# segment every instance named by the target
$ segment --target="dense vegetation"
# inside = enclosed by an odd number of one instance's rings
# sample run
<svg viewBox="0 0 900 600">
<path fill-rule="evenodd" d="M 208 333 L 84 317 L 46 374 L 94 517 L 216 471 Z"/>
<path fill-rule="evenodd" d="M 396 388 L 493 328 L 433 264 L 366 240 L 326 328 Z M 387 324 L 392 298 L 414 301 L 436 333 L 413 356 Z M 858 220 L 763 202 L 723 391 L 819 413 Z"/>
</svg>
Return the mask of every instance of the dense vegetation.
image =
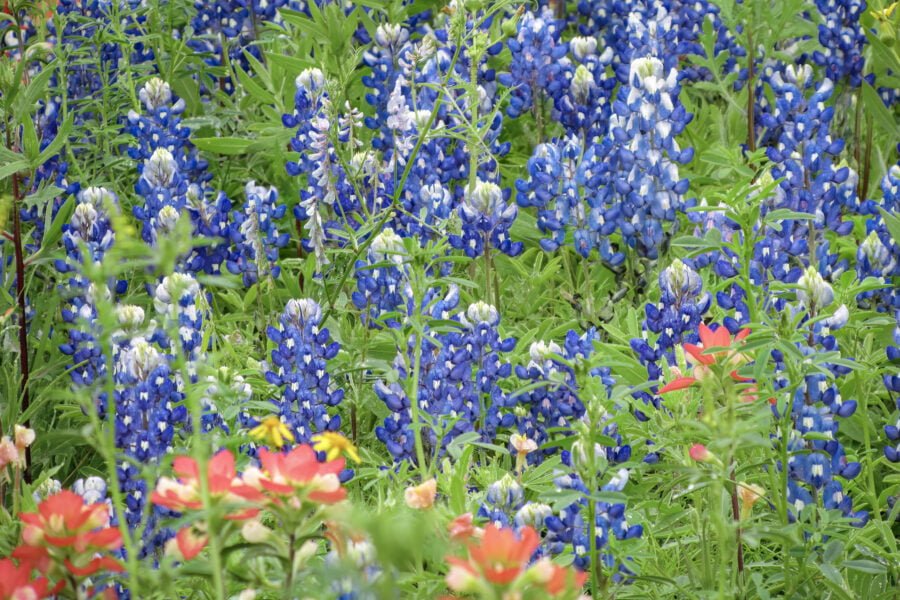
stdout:
<svg viewBox="0 0 900 600">
<path fill-rule="evenodd" d="M 4 0 L 0 17 L 0 585 L 0 599 L 65 598 L 655 598 L 896 598 L 900 580 L 900 145 L 900 8 L 886 0 L 585 0 L 520 4 L 505 0 L 215 0 Z"/>
</svg>

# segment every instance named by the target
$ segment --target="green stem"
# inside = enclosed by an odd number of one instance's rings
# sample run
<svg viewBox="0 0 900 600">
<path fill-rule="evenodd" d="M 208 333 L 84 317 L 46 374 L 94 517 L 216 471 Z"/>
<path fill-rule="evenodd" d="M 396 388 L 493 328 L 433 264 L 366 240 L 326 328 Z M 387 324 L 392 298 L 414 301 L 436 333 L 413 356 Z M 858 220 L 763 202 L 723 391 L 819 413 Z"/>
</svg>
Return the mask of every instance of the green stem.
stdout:
<svg viewBox="0 0 900 600">
<path fill-rule="evenodd" d="M 294 565 L 296 554 L 296 541 L 295 534 L 293 530 L 289 536 L 288 545 L 288 564 L 284 588 L 284 598 L 288 599 L 292 597 L 294 581 Z"/>
<path fill-rule="evenodd" d="M 410 405 L 411 416 L 417 464 L 422 482 L 426 480 L 429 471 L 422 439 L 422 428 L 423 424 L 420 418 L 418 398 L 422 353 L 423 336 L 424 328 L 421 323 L 422 309 L 421 304 L 422 300 L 421 285 L 419 278 L 415 273 L 416 269 L 411 269 L 411 274 L 413 278 L 411 282 L 413 310 L 411 317 L 415 340 L 413 362 L 411 366 L 412 377 L 407 391 L 407 395 Z"/>
</svg>

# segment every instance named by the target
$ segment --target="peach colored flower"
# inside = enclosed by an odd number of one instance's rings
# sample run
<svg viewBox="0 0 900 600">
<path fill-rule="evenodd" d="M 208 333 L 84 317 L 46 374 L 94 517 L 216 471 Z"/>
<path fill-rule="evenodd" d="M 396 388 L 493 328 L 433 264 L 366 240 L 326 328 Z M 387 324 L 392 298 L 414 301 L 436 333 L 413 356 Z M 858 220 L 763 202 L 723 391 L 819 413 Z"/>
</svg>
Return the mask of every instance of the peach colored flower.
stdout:
<svg viewBox="0 0 900 600">
<path fill-rule="evenodd" d="M 765 494 L 765 489 L 758 485 L 754 484 L 748 484 L 744 482 L 738 483 L 738 495 L 741 501 L 741 514 L 742 518 L 747 518 L 756 502 L 762 498 Z"/>
<path fill-rule="evenodd" d="M 432 478 L 416 486 L 412 486 L 407 488 L 404 495 L 406 504 L 411 508 L 420 510 L 431 508 L 434 503 L 437 491 L 437 484 L 436 479 Z"/>
</svg>

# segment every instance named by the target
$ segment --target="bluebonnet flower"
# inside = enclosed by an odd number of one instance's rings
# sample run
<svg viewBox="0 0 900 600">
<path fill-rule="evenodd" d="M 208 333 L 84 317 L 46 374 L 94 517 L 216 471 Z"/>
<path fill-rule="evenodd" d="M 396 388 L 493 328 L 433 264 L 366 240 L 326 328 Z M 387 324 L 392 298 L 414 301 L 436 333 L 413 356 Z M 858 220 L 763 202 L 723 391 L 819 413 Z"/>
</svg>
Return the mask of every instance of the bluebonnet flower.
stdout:
<svg viewBox="0 0 900 600">
<path fill-rule="evenodd" d="M 900 262 L 897 258 L 900 254 L 900 243 L 890 234 L 880 210 L 895 213 L 900 207 L 900 165 L 893 165 L 884 176 L 881 183 L 884 198 L 879 202 L 870 199 L 860 204 L 860 212 L 870 216 L 866 221 L 866 230 L 868 235 L 860 245 L 857 255 L 857 276 L 861 280 L 867 277 L 873 277 L 886 284 L 900 276 Z M 873 307 L 880 311 L 900 310 L 900 291 L 897 286 L 889 286 L 885 289 L 873 290 L 860 293 L 857 299 L 861 305 Z"/>
<path fill-rule="evenodd" d="M 576 251 L 587 258 L 595 247 L 602 258 L 614 266 L 624 261 L 624 254 L 613 250 L 608 238 L 616 229 L 617 221 L 608 219 L 610 212 L 602 203 L 603 197 L 596 191 L 603 185 L 606 166 L 602 161 L 605 146 L 593 144 L 585 145 L 576 135 L 571 135 L 559 142 L 539 144 L 527 164 L 529 179 L 516 181 L 517 201 L 521 207 L 538 207 L 538 228 L 550 236 L 540 241 L 544 251 L 553 251 L 565 242 L 567 234 L 571 230 Z"/>
<path fill-rule="evenodd" d="M 893 345 L 887 347 L 886 353 L 890 366 L 891 371 L 883 376 L 884 386 L 890 394 L 896 396 L 896 409 L 900 412 L 900 365 L 900 318 L 900 310 L 896 310 L 895 314 L 896 324 L 893 334 Z M 884 430 L 889 443 L 884 449 L 885 458 L 894 463 L 900 462 L 900 416 L 896 421 L 885 425 Z"/>
<path fill-rule="evenodd" d="M 383 569 L 378 561 L 375 548 L 369 539 L 356 539 L 350 538 L 343 541 L 340 550 L 333 548 L 325 556 L 324 561 L 326 568 L 333 569 L 335 575 L 330 586 L 338 595 L 336 600 L 375 600 L 377 597 L 372 589 L 376 586 L 383 573 Z"/>
<path fill-rule="evenodd" d="M 307 235 L 303 240 L 304 249 L 315 253 L 319 268 L 329 263 L 325 250 L 326 238 L 340 236 L 340 229 L 344 227 L 358 227 L 359 222 L 352 216 L 361 212 L 365 199 L 358 198 L 350 179 L 340 162 L 330 137 L 334 125 L 337 125 L 339 137 L 346 140 L 353 123 L 340 119 L 335 123 L 332 106 L 325 87 L 325 77 L 320 69 L 310 68 L 303 71 L 296 79 L 295 111 L 291 115 L 283 115 L 283 124 L 289 128 L 296 128 L 296 133 L 291 142 L 291 149 L 300 154 L 296 162 L 288 162 L 286 166 L 288 174 L 292 176 L 305 175 L 307 180 L 306 186 L 300 188 L 300 201 L 294 209 L 294 215 L 298 220 L 306 222 Z M 332 222 L 327 221 L 329 208 L 338 219 Z"/>
<path fill-rule="evenodd" d="M 584 497 L 556 514 L 545 518 L 544 522 L 548 530 L 545 544 L 549 553 L 556 555 L 568 551 L 574 553 L 574 565 L 581 570 L 588 570 L 590 565 L 590 548 L 587 501 Z M 613 581 L 621 582 L 631 573 L 622 563 L 608 551 L 610 539 L 614 538 L 620 540 L 632 539 L 642 536 L 643 530 L 642 525 L 629 525 L 625 515 L 626 508 L 624 503 L 597 502 L 595 506 L 595 544 L 600 554 L 600 562 L 608 568 L 614 568 Z M 586 496 L 592 493 L 577 474 L 564 474 L 553 480 L 557 489 L 578 491 Z M 626 469 L 619 469 L 600 490 L 610 492 L 621 492 L 628 482 L 629 474 Z"/>
<path fill-rule="evenodd" d="M 780 247 L 789 254 L 810 260 L 810 252 L 815 254 L 815 261 L 824 275 L 841 272 L 845 267 L 829 251 L 828 240 L 823 236 L 826 228 L 844 236 L 852 229 L 852 222 L 843 219 L 846 213 L 858 210 L 855 188 L 855 174 L 847 167 L 837 167 L 832 160 L 844 147 L 843 140 L 832 138 L 828 129 L 834 113 L 833 107 L 826 107 L 825 102 L 832 96 L 833 84 L 827 79 L 817 86 L 807 98 L 806 91 L 812 87 L 812 69 L 808 66 L 788 66 L 770 76 L 769 81 L 776 100 L 773 109 L 762 113 L 760 117 L 761 124 L 766 128 L 767 156 L 774 163 L 771 174 L 773 179 L 781 179 L 771 200 L 763 203 L 763 216 L 770 210 L 783 208 L 813 215 L 813 220 L 783 220 L 781 233 L 769 232 L 768 236 L 777 237 Z M 786 282 L 779 274 L 775 271 L 771 276 Z"/>
<path fill-rule="evenodd" d="M 366 126 L 377 131 L 371 146 L 382 154 L 381 160 L 366 158 L 373 163 L 372 172 L 378 174 L 385 194 L 391 193 L 398 182 L 402 165 L 409 168 L 409 175 L 399 196 L 399 205 L 389 224 L 400 237 L 417 236 L 422 242 L 440 236 L 448 229 L 446 221 L 465 195 L 470 166 L 469 148 L 450 135 L 430 135 L 425 139 L 420 138 L 433 111 L 435 118 L 429 131 L 458 131 L 474 122 L 480 126 L 482 143 L 477 151 L 489 150 L 475 162 L 480 179 L 495 181 L 498 169 L 496 158 L 508 152 L 510 144 L 498 140 L 503 118 L 494 112 L 496 82 L 494 73 L 483 56 L 476 68 L 478 98 L 477 106 L 470 106 L 471 100 L 466 91 L 471 73 L 471 47 L 460 48 L 454 71 L 450 71 L 455 50 L 446 27 L 438 28 L 416 41 L 410 39 L 409 30 L 397 25 L 383 24 L 377 29 L 373 45 L 364 53 L 363 61 L 372 71 L 362 79 L 370 91 L 365 98 L 375 109 L 375 114 L 364 119 Z M 488 28 L 489 20 L 479 25 L 471 17 L 465 25 L 474 35 L 476 27 Z M 503 47 L 500 43 L 487 47 L 488 56 L 497 53 Z M 415 160 L 408 164 L 410 151 L 418 142 L 419 148 Z M 376 198 L 368 202 L 377 209 L 387 203 Z"/>
<path fill-rule="evenodd" d="M 515 370 L 516 376 L 528 384 L 541 383 L 547 384 L 522 393 L 513 394 L 509 399 L 511 411 L 515 418 L 514 427 L 529 439 L 533 440 L 540 446 L 553 439 L 551 429 L 559 429 L 562 435 L 569 435 L 574 424 L 585 417 L 585 406 L 579 395 L 579 388 L 574 369 L 563 360 L 569 362 L 588 359 L 594 352 L 593 343 L 597 337 L 596 331 L 592 329 L 579 336 L 575 331 L 568 331 L 562 348 L 554 342 L 535 341 L 529 349 L 530 361 L 526 366 L 517 366 Z M 592 377 L 600 378 L 609 393 L 614 382 L 609 368 L 596 367 L 589 372 Z M 529 453 L 527 457 L 529 463 L 537 463 L 556 452 L 558 448 L 550 447 Z M 626 454 L 618 455 L 616 462 L 627 459 Z M 630 447 L 623 451 L 630 455 Z"/>
<path fill-rule="evenodd" d="M 478 509 L 477 516 L 483 518 L 499 527 L 507 527 L 514 524 L 519 510 L 525 508 L 524 490 L 511 474 L 506 474 L 503 478 L 489 485 L 483 502 Z"/>
<path fill-rule="evenodd" d="M 862 74 L 865 61 L 863 51 L 867 42 L 866 34 L 860 24 L 860 19 L 867 7 L 865 0 L 816 0 L 815 4 L 824 22 L 818 25 L 818 38 L 825 51 L 813 52 L 813 61 L 825 68 L 825 76 L 835 82 L 846 80 L 851 87 L 859 87 L 863 80 Z"/>
<path fill-rule="evenodd" d="M 771 64 L 762 78 L 767 82 L 773 94 L 774 103 L 760 102 L 759 122 L 763 128 L 759 140 L 773 164 L 772 169 L 759 181 L 764 185 L 778 179 L 774 193 L 766 198 L 753 198 L 761 205 L 761 219 L 753 228 L 756 239 L 749 268 L 751 282 L 762 291 L 758 294 L 765 306 L 780 310 L 785 309 L 785 299 L 770 292 L 772 282 L 797 284 L 811 264 L 827 280 L 839 276 L 847 267 L 847 261 L 831 250 L 827 231 L 846 236 L 852 231 L 853 223 L 847 216 L 874 209 L 871 203 L 860 203 L 856 196 L 857 175 L 851 168 L 835 164 L 834 159 L 844 147 L 843 140 L 832 138 L 830 130 L 835 108 L 826 105 L 833 92 L 833 83 L 827 79 L 814 86 L 812 68 L 807 65 L 786 65 Z M 720 277 L 733 277 L 739 267 L 738 257 L 725 253 L 713 266 Z M 811 219 L 780 219 L 777 227 L 769 227 L 764 219 L 771 211 L 779 209 L 810 214 Z M 864 248 L 861 262 L 867 271 L 883 254 L 873 240 Z M 723 307 L 746 301 L 748 290 L 734 290 L 716 297 Z M 730 327 L 743 325 L 738 318 Z M 745 323 L 750 316 L 742 310 Z M 888 265 L 880 263 L 875 269 Z"/>
<path fill-rule="evenodd" d="M 187 409 L 183 404 L 184 396 L 165 356 L 147 338 L 136 336 L 122 343 L 117 353 L 115 379 L 115 444 L 124 456 L 117 468 L 120 487 L 125 499 L 124 515 L 120 515 L 132 530 L 144 523 L 145 531 L 140 556 L 149 556 L 173 534 L 159 526 L 159 520 L 164 514 L 154 507 L 145 523 L 143 519 L 148 496 L 148 489 L 141 475 L 141 465 L 157 463 L 160 458 L 173 451 L 176 435 L 186 427 L 188 419 Z"/>
<path fill-rule="evenodd" d="M 106 482 L 103 478 L 96 476 L 89 476 L 91 477 L 82 478 L 75 481 L 72 486 L 72 491 L 81 496 L 84 500 L 85 504 L 92 504 L 107 501 L 107 486 Z"/>
<path fill-rule="evenodd" d="M 458 234 L 451 234 L 449 238 L 450 246 L 463 251 L 471 258 L 482 256 L 492 247 L 510 256 L 517 256 L 523 249 L 523 243 L 511 241 L 509 230 L 517 215 L 517 205 L 508 203 L 509 190 L 503 190 L 497 184 L 487 181 L 478 180 L 466 194 L 457 211 L 462 221 L 462 232 Z"/>
<path fill-rule="evenodd" d="M 242 212 L 235 212 L 231 229 L 231 236 L 236 248 L 232 258 L 227 260 L 226 265 L 229 271 L 234 274 L 241 274 L 244 285 L 248 287 L 263 278 L 277 278 L 280 273 L 280 267 L 277 262 L 279 249 L 285 246 L 289 240 L 289 233 L 278 233 L 276 221 L 284 216 L 287 207 L 283 204 L 278 204 L 278 192 L 274 187 L 266 188 L 251 181 L 245 187 L 246 200 Z"/>
<path fill-rule="evenodd" d="M 565 71 L 567 85 L 563 93 L 556 96 L 553 113 L 554 118 L 562 124 L 568 135 L 575 134 L 590 144 L 605 136 L 612 107 L 612 95 L 618 80 L 607 71 L 613 59 L 612 48 L 606 48 L 602 54 L 597 55 L 597 40 L 591 37 L 575 37 L 568 43 L 573 60 L 573 68 Z"/>
<path fill-rule="evenodd" d="M 36 488 L 32 494 L 34 501 L 38 504 L 48 497 L 62 491 L 62 485 L 59 480 L 51 478 L 47 478 Z"/>
<path fill-rule="evenodd" d="M 269 23 L 280 24 L 281 20 L 278 10 L 283 7 L 301 11 L 307 8 L 306 0 L 217 0 L 210 2 L 197 0 L 194 4 L 195 12 L 191 22 L 194 34 L 187 42 L 194 51 L 204 56 L 204 62 L 209 66 L 224 69 L 230 64 L 237 64 L 245 71 L 249 71 L 251 63 L 244 53 L 249 53 L 254 59 L 263 60 L 262 51 L 256 42 L 260 39 L 263 28 Z M 218 77 L 217 83 L 218 89 L 230 94 L 236 90 L 230 74 Z M 204 88 L 211 82 L 200 81 Z"/>
<path fill-rule="evenodd" d="M 672 66 L 679 57 L 690 55 L 703 55 L 704 51 L 699 38 L 705 24 L 709 23 L 715 34 L 714 52 L 717 56 L 724 51 L 729 52 L 722 75 L 732 72 L 736 66 L 735 59 L 746 55 L 746 51 L 738 45 L 732 33 L 719 17 L 720 10 L 716 4 L 707 0 L 640 0 L 636 1 L 578 0 L 578 28 L 581 35 L 599 35 L 608 47 L 613 50 L 614 59 L 620 65 L 627 65 L 633 57 L 632 52 L 652 44 L 658 56 L 671 61 L 667 66 Z M 711 78 L 712 74 L 686 63 L 678 75 L 680 79 L 698 80 Z"/>
<path fill-rule="evenodd" d="M 197 245 L 184 260 L 184 267 L 188 272 L 218 274 L 228 253 L 230 200 L 222 193 L 214 193 L 207 185 L 212 176 L 207 169 L 207 163 L 199 157 L 197 150 L 189 141 L 190 130 L 182 125 L 180 116 L 185 106 L 183 100 L 175 100 L 168 83 L 153 77 L 141 90 L 139 96 L 148 114 L 141 115 L 133 111 L 128 114 L 128 131 L 135 137 L 136 145 L 129 149 L 129 155 L 140 162 L 138 166 L 140 177 L 135 189 L 144 199 L 144 204 L 134 207 L 134 214 L 142 223 L 142 238 L 148 243 L 156 245 L 159 236 L 171 233 L 181 214 L 189 214 L 195 236 L 210 238 L 211 245 Z"/>
<path fill-rule="evenodd" d="M 561 41 L 562 25 L 553 15 L 553 10 L 545 6 L 538 15 L 528 10 L 519 21 L 517 35 L 507 41 L 511 56 L 508 73 L 502 73 L 497 76 L 498 82 L 511 90 L 507 114 L 514 118 L 530 110 L 542 111 L 541 99 L 545 97 L 554 101 L 567 90 L 566 70 L 571 69 L 571 65 L 564 58 L 568 51 L 567 43 Z"/>
<path fill-rule="evenodd" d="M 69 373 L 75 386 L 90 386 L 105 373 L 105 363 L 94 326 L 97 315 L 95 300 L 98 293 L 109 295 L 109 289 L 100 289 L 89 281 L 83 274 L 83 266 L 100 262 L 116 240 L 106 211 L 117 207 L 117 196 L 105 188 L 89 187 L 80 192 L 69 223 L 63 226 L 63 242 L 67 255 L 67 259 L 55 261 L 58 272 L 70 275 L 63 292 L 70 297 L 62 312 L 63 319 L 69 326 L 68 341 L 60 347 L 61 352 L 71 357 L 72 363 Z M 115 291 L 122 294 L 125 290 L 125 282 L 118 282 Z"/>
<path fill-rule="evenodd" d="M 681 149 L 675 140 L 692 118 L 678 101 L 679 87 L 675 69 L 666 69 L 663 62 L 655 56 L 634 57 L 630 65 L 628 84 L 620 88 L 610 120 L 611 143 L 604 158 L 608 163 L 610 182 L 600 190 L 608 210 L 607 220 L 614 219 L 624 241 L 641 255 L 653 259 L 657 258 L 666 238 L 664 224 L 673 222 L 684 207 L 683 195 L 688 189 L 688 180 L 679 178 L 678 164 L 690 161 L 693 156 L 693 148 Z"/>
<path fill-rule="evenodd" d="M 838 437 L 838 419 L 850 417 L 858 407 L 856 401 L 843 399 L 837 384 L 838 379 L 850 371 L 846 366 L 827 363 L 822 365 L 826 370 L 806 373 L 801 381 L 791 382 L 785 375 L 784 355 L 780 350 L 772 353 L 776 366 L 775 389 L 784 389 L 794 383 L 793 394 L 786 409 L 790 414 L 792 429 L 781 435 L 787 435 L 789 456 L 787 468 L 791 483 L 788 490 L 788 502 L 799 506 L 791 518 L 797 518 L 803 506 L 820 503 L 827 509 L 838 508 L 859 527 L 866 522 L 868 515 L 865 511 L 853 512 L 850 499 L 844 495 L 842 484 L 834 477 L 850 480 L 857 476 L 861 470 L 860 463 L 848 461 L 844 448 Z M 832 333 L 845 325 L 850 314 L 845 306 L 837 307 L 827 318 L 812 320 L 816 317 L 827 315 L 834 300 L 834 293 L 830 285 L 814 267 L 808 267 L 796 284 L 798 305 L 788 307 L 791 311 L 801 314 L 801 326 L 810 329 L 804 342 L 798 344 L 798 349 L 805 357 L 824 352 L 839 352 L 838 344 Z M 778 410 L 773 406 L 776 417 L 780 417 Z"/>
<path fill-rule="evenodd" d="M 675 350 L 678 345 L 698 342 L 698 328 L 710 306 L 712 296 L 707 292 L 703 292 L 701 276 L 689 265 L 676 258 L 670 266 L 662 270 L 659 275 L 660 299 L 658 303 L 645 304 L 645 319 L 642 324 L 642 337 L 631 339 L 631 347 L 636 352 L 641 363 L 647 367 L 649 381 L 659 382 L 665 374 L 665 366 L 676 366 Z M 659 408 L 660 400 L 655 394 L 656 386 L 650 392 L 636 392 L 637 397 Z M 649 337 L 651 333 L 658 335 L 652 344 Z M 638 417 L 643 417 L 641 412 Z"/>
<path fill-rule="evenodd" d="M 498 384 L 512 372 L 511 364 L 501 361 L 500 354 L 512 351 L 515 345 L 515 338 L 501 338 L 498 331 L 500 316 L 495 308 L 482 302 L 475 302 L 463 313 L 451 317 L 460 323 L 461 329 L 440 334 L 430 332 L 422 338 L 422 360 L 420 367 L 418 396 L 419 414 L 425 424 L 421 431 L 427 457 L 441 456 L 447 444 L 460 435 L 474 430 L 483 441 L 493 440 L 498 428 L 511 426 L 514 419 L 512 414 L 503 414 L 500 408 L 512 406 L 509 396 Z M 414 339 L 408 349 L 398 355 L 394 365 L 400 379 L 395 383 L 377 382 L 375 388 L 376 393 L 392 412 L 376 430 L 376 436 L 385 444 L 395 460 L 415 460 L 414 437 L 410 428 L 412 417 L 410 402 L 405 386 L 411 375 Z M 444 299 L 434 303 L 431 314 L 436 318 L 447 320 L 458 301 L 458 290 L 452 289 Z"/>
<path fill-rule="evenodd" d="M 68 162 L 62 159 L 60 155 L 55 155 L 35 169 L 32 177 L 22 180 L 22 184 L 32 193 L 38 192 L 43 186 L 51 185 L 62 190 L 46 203 L 20 207 L 21 220 L 32 225 L 30 244 L 25 244 L 28 251 L 36 251 L 42 243 L 46 223 L 56 217 L 61 207 L 70 196 L 77 195 L 80 189 L 80 183 L 68 180 Z M 44 152 L 58 135 L 61 123 L 59 114 L 60 104 L 59 99 L 51 99 L 40 103 L 35 119 L 35 125 L 39 138 L 39 149 Z"/>
<path fill-rule="evenodd" d="M 327 370 L 328 361 L 336 356 L 340 349 L 340 344 L 332 341 L 328 329 L 322 327 L 322 309 L 316 302 L 310 299 L 290 299 L 279 319 L 279 327 L 269 326 L 267 330 L 268 338 L 278 346 L 271 353 L 272 366 L 265 374 L 266 381 L 279 389 L 277 396 L 271 399 L 275 412 L 290 429 L 297 443 L 308 443 L 313 435 L 319 432 L 339 430 L 341 417 L 332 411 L 343 399 L 344 393 L 342 389 L 336 389 Z M 243 426 L 250 427 L 258 425 L 257 420 L 244 412 L 241 417 Z"/>
<path fill-rule="evenodd" d="M 408 298 L 407 290 L 408 280 L 406 252 L 401 238 L 390 228 L 386 228 L 374 238 L 368 250 L 366 260 L 358 260 L 355 266 L 355 275 L 357 282 L 357 290 L 352 295 L 353 304 L 363 312 L 363 321 L 370 327 L 377 327 L 381 315 L 405 309 Z M 390 327 L 400 326 L 397 318 L 389 318 L 385 323 Z"/>
<path fill-rule="evenodd" d="M 375 110 L 375 116 L 365 118 L 365 123 L 369 128 L 379 130 L 379 134 L 373 140 L 373 149 L 384 150 L 393 146 L 393 137 L 387 125 L 388 104 L 390 96 L 397 87 L 397 78 L 403 76 L 402 64 L 408 64 L 414 48 L 408 30 L 400 25 L 385 23 L 377 27 L 372 45 L 363 54 L 362 63 L 371 69 L 371 74 L 363 75 L 362 82 L 370 90 L 366 95 L 366 100 Z M 434 38 L 425 37 L 428 41 Z"/>
<path fill-rule="evenodd" d="M 170 349 L 170 337 L 173 332 L 178 334 L 178 349 L 189 362 L 194 361 L 202 350 L 203 305 L 205 304 L 205 298 L 198 283 L 190 274 L 174 273 L 163 278 L 153 292 L 154 307 L 163 319 L 160 330 L 153 336 L 162 348 Z"/>
<path fill-rule="evenodd" d="M 840 510 L 844 516 L 854 519 L 856 526 L 862 526 L 868 519 L 868 513 L 864 511 L 853 512 L 851 500 L 844 492 L 841 483 L 833 478 L 837 476 L 848 479 L 855 477 L 861 470 L 859 463 L 847 461 L 842 447 L 836 439 L 837 425 L 827 408 L 817 408 L 804 404 L 794 418 L 794 426 L 789 443 L 790 456 L 788 462 L 788 470 L 790 478 L 788 489 L 788 503 L 794 508 L 791 515 L 792 519 L 798 518 L 804 506 L 817 503 L 820 498 L 824 508 Z"/>
</svg>

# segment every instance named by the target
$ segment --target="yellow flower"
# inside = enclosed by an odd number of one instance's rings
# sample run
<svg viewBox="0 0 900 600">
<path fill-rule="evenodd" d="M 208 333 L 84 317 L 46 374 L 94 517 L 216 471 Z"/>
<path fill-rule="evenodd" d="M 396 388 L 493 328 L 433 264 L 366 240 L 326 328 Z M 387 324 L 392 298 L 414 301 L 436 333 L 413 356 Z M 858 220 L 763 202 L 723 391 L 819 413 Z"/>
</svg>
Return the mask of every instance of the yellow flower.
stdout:
<svg viewBox="0 0 900 600">
<path fill-rule="evenodd" d="M 261 420 L 259 425 L 249 432 L 250 437 L 255 440 L 266 443 L 279 449 L 283 447 L 286 443 L 293 443 L 295 440 L 293 435 L 286 425 L 280 420 L 278 416 L 270 415 Z"/>
<path fill-rule="evenodd" d="M 330 461 L 343 454 L 357 463 L 362 462 L 354 445 L 349 440 L 339 433 L 335 432 L 324 432 L 311 437 L 315 451 L 327 452 L 327 460 Z"/>
<path fill-rule="evenodd" d="M 880 21 L 886 21 L 890 19 L 900 3 L 900 2 L 894 2 L 894 3 L 882 10 L 881 11 L 871 10 L 872 14 Z"/>
</svg>

